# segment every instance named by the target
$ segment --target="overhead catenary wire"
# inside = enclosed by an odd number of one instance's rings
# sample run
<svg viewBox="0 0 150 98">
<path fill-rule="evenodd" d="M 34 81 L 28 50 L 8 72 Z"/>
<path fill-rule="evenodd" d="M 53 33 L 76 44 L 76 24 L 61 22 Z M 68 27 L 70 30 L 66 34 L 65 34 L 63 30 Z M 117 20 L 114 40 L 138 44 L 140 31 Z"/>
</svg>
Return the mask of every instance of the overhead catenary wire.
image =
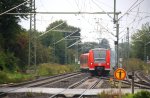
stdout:
<svg viewBox="0 0 150 98">
<path fill-rule="evenodd" d="M 27 3 L 31 0 L 28 0 L 24 2 L 8 10 L 1 13 L 0 12 L 0 16 L 5 14 L 21 6 L 25 4 L 26 3 Z"/>
<path fill-rule="evenodd" d="M 138 1 L 135 1 L 129 9 L 117 20 L 119 20 L 124 17 L 124 16 L 130 12 L 139 5 L 144 1 L 145 0 L 143 0 L 136 5 L 135 4 L 140 0 L 136 0 Z M 135 6 L 134 7 L 134 5 L 135 5 Z"/>
<path fill-rule="evenodd" d="M 55 29 L 65 23 L 67 21 L 63 21 L 63 22 L 57 25 L 49 30 L 45 32 L 38 36 L 40 37 L 49 32 Z"/>
<path fill-rule="evenodd" d="M 118 33 L 122 34 L 124 32 L 124 30 L 126 30 L 127 27 L 129 27 L 132 24 L 136 22 L 136 19 L 138 16 L 139 15 L 139 7 L 136 15 L 133 20 L 121 32 Z M 140 6 L 139 6 L 140 7 Z"/>
<path fill-rule="evenodd" d="M 75 45 L 81 41 L 81 39 L 78 40 L 66 48 L 69 48 Z"/>
<path fill-rule="evenodd" d="M 77 30 L 73 32 L 67 36 L 61 39 L 54 43 L 55 44 L 59 43 L 60 42 L 70 36 L 76 33 L 78 33 L 76 32 L 80 30 L 78 28 Z"/>
<path fill-rule="evenodd" d="M 105 11 L 103 10 L 105 9 L 103 9 L 93 0 L 92 1 L 93 3 L 103 11 L 103 13 L 104 11 L 106 15 L 107 14 L 112 20 L 113 18 L 109 15 L 110 14 Z"/>
</svg>

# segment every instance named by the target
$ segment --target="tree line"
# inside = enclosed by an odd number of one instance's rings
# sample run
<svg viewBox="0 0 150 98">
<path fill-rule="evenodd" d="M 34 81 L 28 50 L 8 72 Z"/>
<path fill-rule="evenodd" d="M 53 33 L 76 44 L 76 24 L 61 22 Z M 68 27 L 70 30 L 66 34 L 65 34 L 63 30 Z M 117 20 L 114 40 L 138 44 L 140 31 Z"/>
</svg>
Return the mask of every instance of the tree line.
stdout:
<svg viewBox="0 0 150 98">
<path fill-rule="evenodd" d="M 29 42 L 29 36 L 30 30 L 27 30 L 23 28 L 22 27 L 19 23 L 22 19 L 26 19 L 25 20 L 29 18 L 27 15 L 23 14 L 14 14 L 12 15 L 6 14 L 0 16 L 0 69 L 6 71 L 26 70 L 26 68 L 28 64 Z M 44 32 L 35 31 L 37 39 L 36 43 L 37 53 L 37 64 L 44 63 L 58 63 L 62 64 L 69 63 L 74 63 L 75 56 L 76 50 L 76 46 L 73 46 L 69 48 L 66 47 L 68 46 L 79 40 L 80 40 L 80 30 L 79 28 L 68 25 L 66 21 L 60 20 L 59 20 L 52 23 L 47 27 L 45 32 L 47 32 L 47 33 L 42 36 L 39 36 L 44 33 Z M 0 3 L 0 13 L 4 13 L 3 12 L 12 8 L 26 1 L 27 0 L 17 0 L 13 1 L 7 0 L 1 0 Z M 28 4 L 25 4 L 9 12 L 12 13 L 27 13 L 31 11 L 30 6 L 29 8 Z M 63 24 L 59 26 L 54 30 L 56 31 L 48 31 L 57 25 L 61 24 L 62 22 Z M 62 38 L 63 40 L 58 43 L 54 44 Z M 69 34 L 70 36 L 65 39 L 64 40 L 63 38 L 67 36 L 68 36 Z M 75 33 L 71 35 L 70 34 L 73 32 L 75 32 Z M 60 29 L 61 30 L 63 31 L 61 33 Z M 65 59 L 69 59 L 68 61 Z"/>
</svg>

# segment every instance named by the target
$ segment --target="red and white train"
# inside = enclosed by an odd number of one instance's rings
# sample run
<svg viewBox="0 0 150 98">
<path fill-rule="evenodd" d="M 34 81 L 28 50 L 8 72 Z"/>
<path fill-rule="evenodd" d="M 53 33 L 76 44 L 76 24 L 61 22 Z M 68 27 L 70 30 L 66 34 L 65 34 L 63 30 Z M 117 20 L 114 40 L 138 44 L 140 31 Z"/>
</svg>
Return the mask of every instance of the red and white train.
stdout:
<svg viewBox="0 0 150 98">
<path fill-rule="evenodd" d="M 89 52 L 84 54 L 81 54 L 80 59 L 80 66 L 81 70 L 88 70 L 91 74 L 92 75 L 99 75 L 103 76 L 104 75 L 108 75 L 110 71 L 110 49 L 98 48 L 93 49 L 89 50 Z"/>
</svg>

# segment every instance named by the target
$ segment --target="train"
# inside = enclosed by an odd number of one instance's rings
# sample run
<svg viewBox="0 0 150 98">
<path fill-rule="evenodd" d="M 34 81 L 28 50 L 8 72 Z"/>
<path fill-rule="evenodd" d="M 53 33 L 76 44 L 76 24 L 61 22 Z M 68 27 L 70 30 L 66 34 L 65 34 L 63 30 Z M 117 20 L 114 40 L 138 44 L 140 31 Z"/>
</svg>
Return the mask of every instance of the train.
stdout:
<svg viewBox="0 0 150 98">
<path fill-rule="evenodd" d="M 90 52 L 82 54 L 80 56 L 80 67 L 81 71 L 85 71 L 90 72 L 90 73 L 93 77 L 95 75 L 104 76 L 109 75 L 110 69 L 111 69 L 110 66 L 111 65 L 110 62 L 111 57 L 110 50 L 111 49 L 99 48 L 94 48 L 96 49 L 92 49 L 88 51 Z"/>
</svg>

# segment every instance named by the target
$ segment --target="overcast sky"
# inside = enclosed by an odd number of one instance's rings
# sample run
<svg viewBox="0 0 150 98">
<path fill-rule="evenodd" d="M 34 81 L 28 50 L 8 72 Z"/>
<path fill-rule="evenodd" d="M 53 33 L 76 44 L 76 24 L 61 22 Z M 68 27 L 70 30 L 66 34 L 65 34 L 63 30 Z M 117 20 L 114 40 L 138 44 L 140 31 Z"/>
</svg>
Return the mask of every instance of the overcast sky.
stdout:
<svg viewBox="0 0 150 98">
<path fill-rule="evenodd" d="M 98 41 L 98 39 L 103 38 L 104 38 L 108 39 L 111 45 L 113 44 L 113 40 L 117 39 L 109 33 L 108 32 L 108 31 L 113 33 L 115 36 L 115 30 L 113 22 L 113 15 L 110 15 L 111 17 L 105 14 L 105 15 L 80 15 L 53 15 L 51 14 L 47 15 L 43 15 L 39 14 L 37 15 L 36 16 L 36 27 L 38 31 L 45 31 L 46 27 L 51 23 L 57 20 L 61 19 L 67 21 L 68 24 L 77 27 L 81 28 L 81 34 L 84 42 L 85 41 Z M 114 0 L 36 0 L 36 4 L 37 12 L 79 12 L 77 11 L 84 12 L 103 12 L 101 11 L 109 12 L 113 12 Z M 119 20 L 120 28 L 120 33 L 121 40 L 125 41 L 126 28 L 129 27 L 130 29 L 130 34 L 131 34 L 141 27 L 141 25 L 147 22 L 150 22 L 150 10 L 149 6 L 150 4 L 150 0 L 116 0 L 117 3 L 116 6 L 118 13 L 120 10 L 121 14 L 118 16 L 121 17 L 134 3 L 135 5 L 131 8 L 133 8 L 129 13 L 125 15 Z M 24 19 L 21 23 L 25 28 L 29 29 L 29 21 L 24 21 Z"/>
</svg>

